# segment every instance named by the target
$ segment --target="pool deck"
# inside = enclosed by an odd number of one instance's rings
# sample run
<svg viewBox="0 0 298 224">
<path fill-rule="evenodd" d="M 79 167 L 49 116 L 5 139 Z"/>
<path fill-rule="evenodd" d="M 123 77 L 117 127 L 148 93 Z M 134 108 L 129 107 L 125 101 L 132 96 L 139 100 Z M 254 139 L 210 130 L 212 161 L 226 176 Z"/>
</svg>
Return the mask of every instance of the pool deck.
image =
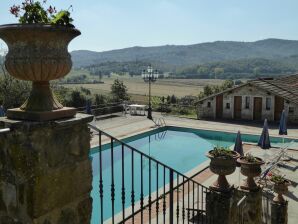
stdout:
<svg viewBox="0 0 298 224">
<path fill-rule="evenodd" d="M 163 117 L 167 126 L 173 126 L 209 130 L 213 130 L 236 133 L 239 129 L 244 134 L 249 134 L 260 135 L 262 128 L 262 123 L 257 123 L 246 121 L 239 123 L 231 121 L 210 121 L 181 118 L 169 116 L 163 116 L 159 113 L 154 113 L 152 117 Z M 144 116 L 133 116 L 127 115 L 125 116 L 115 116 L 110 118 L 94 121 L 92 124 L 97 126 L 100 129 L 119 139 L 125 138 L 157 128 L 155 124 Z M 289 187 L 289 192 L 285 197 L 289 202 L 289 217 L 288 224 L 294 224 L 298 223 L 298 214 L 294 211 L 298 206 L 298 177 L 297 173 L 298 165 L 298 150 L 292 150 L 288 152 L 292 156 L 293 160 L 284 163 L 284 166 L 278 168 L 278 172 L 280 172 L 288 178 L 292 182 L 292 186 Z M 206 186 L 210 186 L 215 181 L 216 177 L 208 168 L 209 161 L 207 161 L 186 174 L 188 176 L 192 176 L 200 170 L 204 170 L 199 174 L 194 176 L 194 179 L 198 182 Z M 245 152 L 250 151 L 251 153 L 260 157 L 264 157 L 264 150 L 260 150 L 260 148 L 254 145 L 245 144 L 244 147 Z M 244 178 L 238 171 L 227 177 L 228 181 L 236 186 L 239 186 L 239 182 Z M 289 135 L 286 137 L 298 139 L 298 126 L 289 126 L 288 131 Z M 269 128 L 270 136 L 275 136 L 280 137 L 278 134 L 278 124 L 269 124 Z M 93 147 L 98 145 L 98 138 L 94 137 L 91 141 L 91 146 Z M 271 149 L 267 152 L 273 154 L 275 149 Z M 103 143 L 109 139 L 103 139 Z"/>
<path fill-rule="evenodd" d="M 181 127 L 201 129 L 208 130 L 214 130 L 226 132 L 231 132 L 236 133 L 239 129 L 242 133 L 260 135 L 262 128 L 263 124 L 246 121 L 239 123 L 231 121 L 210 121 L 182 118 L 170 116 L 163 116 L 159 113 L 154 113 L 152 117 L 160 118 L 158 117 L 163 117 L 165 121 L 167 126 L 176 126 Z M 113 116 L 115 117 L 94 121 L 93 123 L 100 129 L 110 134 L 115 137 L 120 139 L 141 133 L 157 128 L 154 123 L 146 118 L 146 116 L 133 116 L 127 115 L 125 116 Z M 298 125 L 296 126 L 288 126 L 288 132 L 290 134 L 286 136 L 289 138 L 298 138 Z M 269 123 L 270 132 L 270 136 L 275 136 L 280 137 L 278 134 L 278 128 L 277 124 L 273 124 Z M 93 138 L 91 142 L 91 146 L 95 146 L 98 145 L 98 139 Z"/>
</svg>

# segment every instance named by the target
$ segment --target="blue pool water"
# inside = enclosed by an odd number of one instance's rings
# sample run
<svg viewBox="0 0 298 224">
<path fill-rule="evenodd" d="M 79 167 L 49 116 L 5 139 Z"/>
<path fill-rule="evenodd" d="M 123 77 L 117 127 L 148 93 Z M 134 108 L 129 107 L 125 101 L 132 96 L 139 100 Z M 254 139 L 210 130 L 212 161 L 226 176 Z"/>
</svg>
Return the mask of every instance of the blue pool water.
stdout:
<svg viewBox="0 0 298 224">
<path fill-rule="evenodd" d="M 131 137 L 123 140 L 126 143 L 158 160 L 180 172 L 185 173 L 191 170 L 206 160 L 205 153 L 210 150 L 215 146 L 230 146 L 234 144 L 236 134 L 213 131 L 202 130 L 173 127 L 167 127 Z M 111 155 L 110 144 L 102 146 L 103 170 L 103 185 L 104 199 L 103 216 L 105 221 L 111 217 L 111 175 Z M 99 187 L 99 157 L 98 148 L 91 149 L 91 154 L 93 173 L 93 189 L 91 194 L 93 201 L 92 224 L 99 223 L 100 214 Z M 115 214 L 119 213 L 122 209 L 121 200 L 122 174 L 121 169 L 122 163 L 121 159 L 122 151 L 120 146 L 114 147 L 114 170 L 115 192 Z M 127 192 L 131 192 L 132 180 L 132 169 L 131 162 L 132 158 L 131 151 L 125 147 L 124 154 L 124 169 L 126 196 L 126 207 L 130 207 L 131 195 Z M 141 159 L 139 155 L 134 153 L 133 157 L 134 161 L 134 186 L 136 205 L 140 197 L 141 174 L 140 169 Z M 154 192 L 159 187 L 163 186 L 163 171 L 160 166 L 157 174 L 156 164 L 151 163 L 151 192 Z M 149 160 L 143 159 L 144 196 L 149 195 Z M 242 135 L 242 141 L 256 143 L 258 140 L 259 136 L 249 135 Z M 281 143 L 281 138 L 271 138 L 272 145 L 277 145 Z M 158 187 L 156 182 L 158 174 Z M 291 139 L 286 139 L 287 143 Z M 168 183 L 168 177 L 165 182 Z"/>
</svg>

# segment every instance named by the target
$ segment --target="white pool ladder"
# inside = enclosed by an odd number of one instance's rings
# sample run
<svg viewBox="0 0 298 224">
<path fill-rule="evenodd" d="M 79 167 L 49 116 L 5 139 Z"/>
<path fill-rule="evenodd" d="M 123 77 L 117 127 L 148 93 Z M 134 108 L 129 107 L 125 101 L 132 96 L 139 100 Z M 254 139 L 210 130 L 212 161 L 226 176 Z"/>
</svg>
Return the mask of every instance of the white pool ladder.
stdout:
<svg viewBox="0 0 298 224">
<path fill-rule="evenodd" d="M 157 127 L 162 127 L 166 126 L 166 123 L 163 117 L 159 117 L 161 118 L 154 119 L 152 120 L 155 124 Z"/>
</svg>

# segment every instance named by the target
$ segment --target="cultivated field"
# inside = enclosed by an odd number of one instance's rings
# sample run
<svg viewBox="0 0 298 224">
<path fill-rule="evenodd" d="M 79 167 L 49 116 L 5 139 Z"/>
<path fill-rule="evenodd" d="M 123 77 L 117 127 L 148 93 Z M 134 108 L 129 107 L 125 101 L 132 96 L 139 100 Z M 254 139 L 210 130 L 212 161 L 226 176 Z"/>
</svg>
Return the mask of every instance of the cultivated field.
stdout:
<svg viewBox="0 0 298 224">
<path fill-rule="evenodd" d="M 156 82 L 152 84 L 152 96 L 163 96 L 174 95 L 180 97 L 188 95 L 192 95 L 194 96 L 198 95 L 200 91 L 202 91 L 204 86 L 208 84 L 215 85 L 220 84 L 224 81 L 222 80 L 198 79 L 161 79 Z M 111 86 L 116 78 L 122 80 L 128 89 L 128 93 L 137 97 L 139 94 L 140 98 L 142 96 L 148 95 L 148 83 L 146 83 L 140 78 L 135 78 L 123 77 L 118 77 L 104 78 L 101 80 L 105 83 L 101 84 L 65 84 L 66 87 L 73 88 L 82 87 L 90 89 L 93 93 L 108 94 L 111 90 Z"/>
</svg>

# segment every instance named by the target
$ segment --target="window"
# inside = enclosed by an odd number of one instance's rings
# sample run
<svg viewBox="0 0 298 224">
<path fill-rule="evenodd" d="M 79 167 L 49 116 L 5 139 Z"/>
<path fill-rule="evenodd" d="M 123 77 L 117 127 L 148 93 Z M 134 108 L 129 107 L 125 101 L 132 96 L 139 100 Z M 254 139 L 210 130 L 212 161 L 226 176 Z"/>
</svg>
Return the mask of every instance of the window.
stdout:
<svg viewBox="0 0 298 224">
<path fill-rule="evenodd" d="M 226 103 L 226 109 L 230 109 L 230 103 Z"/>
<path fill-rule="evenodd" d="M 245 98 L 245 109 L 249 109 L 250 105 L 250 98 L 251 97 L 247 96 Z"/>
<path fill-rule="evenodd" d="M 289 107 L 289 113 L 294 113 L 294 107 Z"/>
<path fill-rule="evenodd" d="M 207 107 L 210 108 L 211 107 L 211 103 L 210 100 L 207 104 Z"/>
<path fill-rule="evenodd" d="M 266 110 L 271 110 L 271 98 L 266 98 Z"/>
</svg>

